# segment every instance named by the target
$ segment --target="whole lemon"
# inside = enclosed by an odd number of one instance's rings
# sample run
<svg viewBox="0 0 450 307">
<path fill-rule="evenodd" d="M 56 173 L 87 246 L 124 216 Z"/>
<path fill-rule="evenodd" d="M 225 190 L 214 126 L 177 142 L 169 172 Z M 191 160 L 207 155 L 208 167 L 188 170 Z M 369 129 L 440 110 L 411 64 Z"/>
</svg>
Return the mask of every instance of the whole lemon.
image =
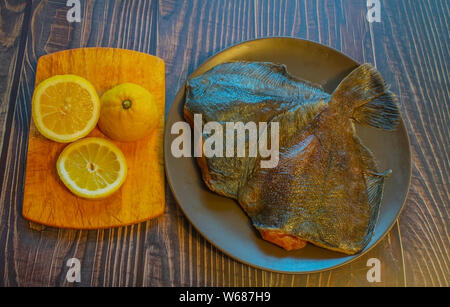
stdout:
<svg viewBox="0 0 450 307">
<path fill-rule="evenodd" d="M 160 116 L 158 109 L 156 100 L 152 94 L 144 88 L 136 84 L 130 83 L 123 83 L 105 92 L 100 98 L 101 106 L 100 116 L 98 124 L 101 131 L 106 135 L 114 140 L 126 142 L 138 140 L 148 135 L 159 123 L 158 117 Z"/>
</svg>

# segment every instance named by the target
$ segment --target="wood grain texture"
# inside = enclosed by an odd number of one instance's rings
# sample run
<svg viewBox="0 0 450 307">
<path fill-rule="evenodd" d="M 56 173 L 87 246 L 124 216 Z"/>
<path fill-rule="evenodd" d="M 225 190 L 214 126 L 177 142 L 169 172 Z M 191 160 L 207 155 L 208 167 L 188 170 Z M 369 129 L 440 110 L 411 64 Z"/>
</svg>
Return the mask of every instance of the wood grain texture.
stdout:
<svg viewBox="0 0 450 307">
<path fill-rule="evenodd" d="M 24 217 L 34 222 L 55 227 L 78 229 L 93 229 L 124 226 L 145 221 L 160 215 L 164 212 L 165 200 L 165 178 L 163 156 L 164 113 L 165 107 L 165 75 L 164 62 L 160 58 L 140 52 L 114 48 L 82 48 L 56 52 L 39 58 L 36 74 L 35 83 L 37 85 L 46 79 L 56 75 L 74 74 L 88 80 L 94 87 L 100 97 L 103 93 L 117 85 L 128 82 L 140 85 L 152 93 L 157 102 L 160 115 L 156 124 L 156 128 L 151 134 L 136 142 L 114 142 L 121 150 L 125 156 L 128 168 L 127 179 L 121 188 L 113 196 L 98 200 L 86 200 L 72 194 L 62 183 L 56 171 L 56 162 L 60 154 L 67 144 L 58 143 L 47 139 L 39 133 L 33 121 L 30 123 L 24 196 L 22 213 Z M 106 138 L 99 129 L 95 128 L 88 136 Z"/>
<path fill-rule="evenodd" d="M 14 106 L 16 102 L 18 93 L 18 83 L 20 79 L 26 39 L 26 28 L 28 23 L 31 6 L 26 4 L 27 1 L 2 1 L 0 4 L 0 76 L 1 81 L 0 84 L 0 143 L 2 151 L 0 155 L 0 186 L 1 190 L 0 199 L 0 218 L 2 227 L 5 231 L 0 231 L 0 242 L 5 242 L 6 226 L 3 222 L 8 213 L 10 204 L 3 201 L 6 189 L 6 179 L 4 174 L 8 171 L 9 166 L 7 162 L 9 154 L 9 140 L 12 133 L 11 128 L 14 115 Z M 10 267 L 6 262 L 7 253 L 3 250 L 0 256 L 2 263 L 0 266 L 0 276 L 4 276 L 10 273 Z"/>
<path fill-rule="evenodd" d="M 1 214 L 0 242 L 4 248 L 0 250 L 0 285 L 50 285 L 73 286 L 65 280 L 67 258 L 77 257 L 82 263 L 82 285 L 105 286 L 320 286 L 345 285 L 356 286 L 449 285 L 448 189 L 449 161 L 448 85 L 449 47 L 448 26 L 449 2 L 440 0 L 382 1 L 382 23 L 367 23 L 365 1 L 339 0 L 312 1 L 308 0 L 188 1 L 174 0 L 132 1 L 83 0 L 82 22 L 70 24 L 70 30 L 60 36 L 59 27 L 63 21 L 58 16 L 66 9 L 64 1 L 33 1 L 23 65 L 21 72 L 17 100 L 7 102 L 15 111 L 11 123 L 4 128 L 10 137 L 5 138 L 7 151 L 1 161 L 5 166 L 0 198 Z M 384 240 L 360 259 L 336 269 L 322 273 L 303 275 L 276 274 L 253 268 L 225 256 L 196 232 L 180 211 L 168 189 L 164 215 L 154 220 L 132 226 L 94 231 L 80 231 L 51 228 L 40 230 L 31 229 L 21 215 L 31 98 L 37 60 L 41 55 L 58 50 L 90 46 L 120 47 L 157 55 L 166 61 L 166 113 L 177 91 L 192 71 L 206 59 L 222 49 L 245 40 L 268 36 L 291 36 L 313 40 L 338 49 L 360 62 L 372 62 L 391 85 L 391 90 L 399 95 L 402 112 L 411 139 L 413 163 L 413 175 L 410 193 L 399 221 Z M 378 257 L 382 264 L 382 283 L 372 285 L 366 281 L 367 259 Z"/>
<path fill-rule="evenodd" d="M 392 85 L 392 89 L 399 93 L 402 103 L 402 113 L 410 135 L 413 171 L 409 197 L 402 215 L 399 220 L 402 243 L 404 250 L 406 282 L 410 285 L 421 286 L 449 286 L 450 278 L 450 242 L 448 230 L 449 222 L 449 150 L 450 146 L 449 129 L 449 54 L 450 42 L 448 20 L 450 14 L 448 1 L 419 1 L 399 1 L 395 6 L 390 3 L 385 10 L 384 22 L 373 29 L 373 40 L 375 45 L 378 66 L 392 71 L 388 80 Z"/>
<path fill-rule="evenodd" d="M 6 151 L 6 144 L 3 144 L 3 140 L 9 137 L 10 130 L 5 128 L 10 127 L 14 108 L 10 108 L 10 100 L 16 101 L 18 84 L 23 58 L 23 51 L 26 41 L 26 33 L 23 29 L 27 25 L 29 17 L 28 15 L 30 10 L 25 1 L 2 1 L 0 4 L 0 78 L 0 114 L 0 148 L 2 148 L 1 160 L 5 160 Z M 2 173 L 5 166 L 3 162 L 0 167 Z"/>
</svg>

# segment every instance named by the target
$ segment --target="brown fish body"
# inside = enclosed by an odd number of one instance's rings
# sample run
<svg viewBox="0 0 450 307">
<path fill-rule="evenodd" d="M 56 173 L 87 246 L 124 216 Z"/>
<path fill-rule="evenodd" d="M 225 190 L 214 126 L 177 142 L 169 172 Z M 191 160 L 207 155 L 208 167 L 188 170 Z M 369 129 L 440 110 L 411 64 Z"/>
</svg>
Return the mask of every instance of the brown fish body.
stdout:
<svg viewBox="0 0 450 307">
<path fill-rule="evenodd" d="M 206 121 L 213 120 L 222 124 L 227 121 L 256 122 L 267 121 L 271 123 L 278 122 L 280 126 L 279 147 L 279 164 L 274 168 L 264 169 L 260 167 L 261 157 L 251 158 L 198 158 L 204 182 L 212 191 L 236 199 L 247 214 L 264 239 L 288 250 L 302 249 L 308 242 L 332 250 L 350 254 L 360 252 L 371 238 L 376 224 L 381 203 L 385 176 L 390 172 L 379 174 L 372 154 L 361 142 L 355 133 L 354 122 L 386 130 L 394 130 L 399 118 L 399 112 L 393 95 L 388 91 L 383 79 L 375 69 L 368 64 L 362 65 L 345 78 L 331 96 L 321 90 L 289 75 L 283 66 L 266 63 L 235 62 L 220 65 L 203 75 L 189 81 L 184 112 L 186 120 L 192 124 L 193 114 L 201 113 Z"/>
<path fill-rule="evenodd" d="M 356 138 L 351 122 L 343 121 L 330 126 L 333 116 L 328 108 L 318 116 L 310 127 L 297 135 L 287 144 L 281 144 L 284 149 L 280 153 L 280 160 L 277 167 L 272 169 L 260 169 L 257 162 L 254 171 L 245 188 L 241 190 L 239 201 L 263 236 L 273 235 L 277 233 L 285 238 L 280 242 L 273 242 L 287 249 L 298 249 L 291 247 L 292 238 L 286 239 L 287 234 L 321 246 L 333 241 L 335 246 L 328 246 L 336 250 L 358 251 L 363 244 L 370 218 L 370 211 L 364 173 L 369 169 L 360 156 L 360 144 Z M 252 199 L 255 190 L 260 192 L 257 197 Z M 287 240 L 288 247 L 283 242 Z"/>
<path fill-rule="evenodd" d="M 284 129 L 293 133 L 280 138 L 280 158 L 278 166 L 272 169 L 260 169 L 257 163 L 252 163 L 247 175 L 247 181 L 239 190 L 239 202 L 261 234 L 263 238 L 288 250 L 302 248 L 306 241 L 322 247 L 352 255 L 362 250 L 371 238 L 378 215 L 385 174 L 378 174 L 372 154 L 361 143 L 355 132 L 353 120 L 369 123 L 377 123 L 378 128 L 388 129 L 395 126 L 399 114 L 392 95 L 386 92 L 384 82 L 374 69 L 366 65 L 359 68 L 343 81 L 333 95 L 328 106 L 316 116 L 304 130 Z M 280 125 L 290 125 L 293 121 L 279 118 Z M 365 110 L 373 111 L 372 115 L 364 114 Z M 383 112 L 392 113 L 386 119 Z M 376 90 L 365 90 L 376 86 Z"/>
</svg>

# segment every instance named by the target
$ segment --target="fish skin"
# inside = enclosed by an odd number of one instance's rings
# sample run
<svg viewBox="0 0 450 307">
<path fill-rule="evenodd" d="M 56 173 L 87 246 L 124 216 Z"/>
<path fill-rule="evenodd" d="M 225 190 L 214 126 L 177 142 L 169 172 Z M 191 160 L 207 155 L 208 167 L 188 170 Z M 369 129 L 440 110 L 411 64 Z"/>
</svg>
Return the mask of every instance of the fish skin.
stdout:
<svg viewBox="0 0 450 307">
<path fill-rule="evenodd" d="M 324 92 L 320 86 L 311 83 L 291 76 L 284 65 L 260 62 L 229 62 L 218 65 L 200 76 L 188 80 L 186 88 L 186 99 L 184 109 L 184 117 L 192 127 L 194 114 L 202 114 L 203 126 L 206 122 L 217 121 L 224 127 L 226 122 L 269 122 L 275 117 L 283 113 L 289 113 L 299 108 L 315 109 L 317 113 L 330 100 L 330 95 Z M 200 156 L 197 161 L 202 173 L 203 180 L 212 191 L 231 198 L 237 198 L 237 193 L 243 177 L 243 173 L 248 163 L 248 157 L 241 158 L 236 156 L 232 158 L 218 157 L 208 158 Z M 209 135 L 203 134 L 201 139 L 206 139 Z M 246 152 L 248 156 L 248 138 L 246 144 Z"/>
<path fill-rule="evenodd" d="M 288 131 L 287 135 L 280 137 L 280 157 L 278 167 L 271 169 L 260 169 L 257 157 L 249 162 L 245 174 L 247 180 L 241 183 L 238 198 L 240 205 L 247 213 L 263 238 L 288 250 L 301 248 L 304 240 L 331 250 L 349 254 L 359 253 L 371 239 L 377 221 L 382 198 L 384 179 L 391 171 L 379 174 L 373 155 L 361 142 L 355 132 L 353 121 L 380 129 L 391 130 L 395 129 L 400 115 L 393 95 L 388 91 L 383 79 L 375 69 L 367 63 L 352 71 L 348 77 L 344 79 L 333 94 L 327 107 L 320 111 L 304 129 L 297 129 L 293 118 L 304 117 L 302 111 L 284 114 L 273 121 L 280 121 L 280 131 Z"/>
<path fill-rule="evenodd" d="M 348 155 L 342 153 L 359 151 L 357 143 L 354 139 L 344 143 L 332 142 L 335 136 L 341 141 L 342 135 L 329 136 L 330 131 L 323 131 L 328 116 L 322 113 L 317 122 L 325 122 L 321 124 L 315 122 L 314 126 L 296 135 L 286 143 L 280 144 L 281 149 L 278 166 L 272 169 L 262 169 L 256 161 L 252 174 L 245 185 L 239 192 L 239 201 L 242 207 L 247 213 L 258 230 L 263 231 L 269 229 L 276 231 L 280 234 L 289 234 L 297 237 L 301 240 L 307 241 L 329 247 L 334 250 L 351 253 L 357 252 L 362 249 L 367 227 L 370 220 L 367 191 L 364 176 L 365 166 L 357 155 Z M 376 168 L 370 171 L 377 172 Z M 281 241 L 281 246 L 285 247 Z"/>
</svg>

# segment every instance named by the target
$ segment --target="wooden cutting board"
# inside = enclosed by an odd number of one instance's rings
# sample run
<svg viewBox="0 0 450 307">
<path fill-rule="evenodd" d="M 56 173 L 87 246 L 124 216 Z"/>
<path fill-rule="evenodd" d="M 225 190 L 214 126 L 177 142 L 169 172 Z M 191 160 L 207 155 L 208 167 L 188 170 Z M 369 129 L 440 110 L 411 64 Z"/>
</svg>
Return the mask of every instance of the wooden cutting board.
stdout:
<svg viewBox="0 0 450 307">
<path fill-rule="evenodd" d="M 157 57 L 134 51 L 110 48 L 82 48 L 53 53 L 40 58 L 37 65 L 35 86 L 45 79 L 58 74 L 73 74 L 78 75 L 90 81 L 98 91 L 99 96 L 107 90 L 121 83 L 130 82 L 143 86 L 153 94 L 158 102 L 161 114 L 159 127 L 149 136 L 139 141 L 130 143 L 114 142 L 124 153 L 128 166 L 128 176 L 120 190 L 107 198 L 99 200 L 88 200 L 75 196 L 61 183 L 56 170 L 56 160 L 66 144 L 56 143 L 45 138 L 40 134 L 31 119 L 22 215 L 31 221 L 50 226 L 77 229 L 93 229 L 123 226 L 148 220 L 163 213 L 165 204 L 165 192 L 163 156 L 163 139 L 165 104 L 165 70 L 163 60 Z M 97 128 L 88 136 L 98 136 L 106 138 Z"/>
</svg>

